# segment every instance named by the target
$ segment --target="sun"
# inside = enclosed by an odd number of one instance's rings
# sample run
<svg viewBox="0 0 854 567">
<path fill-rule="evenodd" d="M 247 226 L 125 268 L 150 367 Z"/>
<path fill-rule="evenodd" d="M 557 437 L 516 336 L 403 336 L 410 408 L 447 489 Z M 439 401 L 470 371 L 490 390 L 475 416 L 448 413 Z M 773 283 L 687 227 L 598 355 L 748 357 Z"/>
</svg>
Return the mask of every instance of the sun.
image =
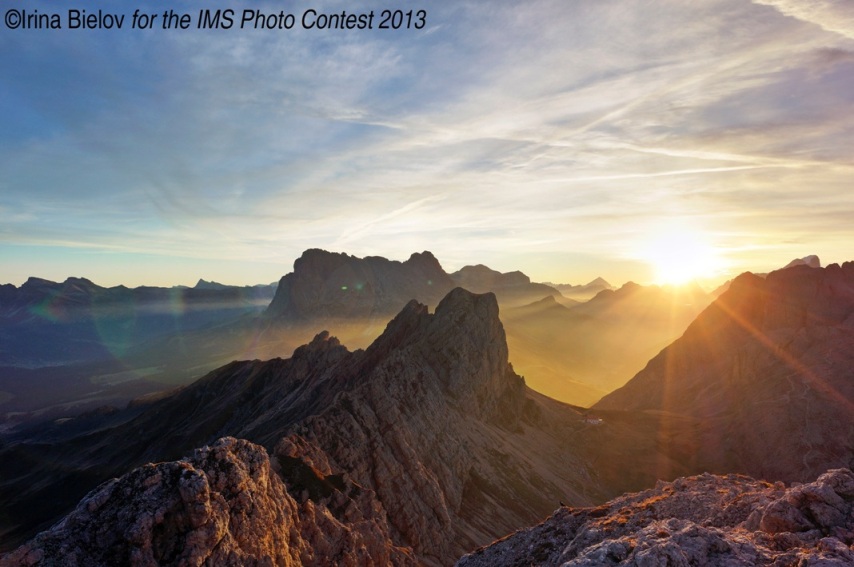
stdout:
<svg viewBox="0 0 854 567">
<path fill-rule="evenodd" d="M 707 236 L 699 230 L 683 225 L 658 228 L 642 245 L 639 256 L 654 269 L 656 283 L 663 285 L 682 285 L 692 281 L 714 277 L 722 268 L 722 260 L 718 251 L 711 245 Z"/>
</svg>

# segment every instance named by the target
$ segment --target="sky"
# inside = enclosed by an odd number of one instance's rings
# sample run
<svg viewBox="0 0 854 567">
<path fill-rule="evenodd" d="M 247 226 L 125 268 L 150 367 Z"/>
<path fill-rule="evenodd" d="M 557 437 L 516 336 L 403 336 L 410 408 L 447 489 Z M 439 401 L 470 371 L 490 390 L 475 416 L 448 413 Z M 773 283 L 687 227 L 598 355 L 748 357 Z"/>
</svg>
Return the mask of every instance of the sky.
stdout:
<svg viewBox="0 0 854 567">
<path fill-rule="evenodd" d="M 849 0 L 673 0 L 385 1 L 255 0 L 180 1 L 17 0 L 0 8 L 64 14 L 70 9 L 126 14 L 123 30 L 0 29 L 0 283 L 22 284 L 30 275 L 60 281 L 70 276 L 86 277 L 102 285 L 191 285 L 200 278 L 238 285 L 277 282 L 306 248 L 404 260 L 415 251 L 431 250 L 449 272 L 479 262 L 501 271 L 521 270 L 537 281 L 579 284 L 601 275 L 612 282 L 655 283 L 668 261 L 713 284 L 747 270 L 766 271 L 808 254 L 819 254 L 824 264 L 854 259 L 854 3 Z M 283 30 L 131 30 L 129 20 L 134 10 L 196 13 L 201 8 L 293 12 L 353 12 L 426 9 L 426 26 L 416 30 Z"/>
</svg>

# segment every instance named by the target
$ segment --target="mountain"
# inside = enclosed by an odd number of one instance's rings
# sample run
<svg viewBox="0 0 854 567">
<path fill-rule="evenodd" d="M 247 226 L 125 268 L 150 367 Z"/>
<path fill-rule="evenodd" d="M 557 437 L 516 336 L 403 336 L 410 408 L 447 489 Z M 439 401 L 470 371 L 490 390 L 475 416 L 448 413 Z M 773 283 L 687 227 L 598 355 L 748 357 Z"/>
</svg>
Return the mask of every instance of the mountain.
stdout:
<svg viewBox="0 0 854 567">
<path fill-rule="evenodd" d="M 17 542 L 52 524 L 100 480 L 122 475 L 149 462 L 172 461 L 225 437 L 243 438 L 266 449 L 293 500 L 303 507 L 345 503 L 362 493 L 368 499 L 357 506 L 368 522 L 379 527 L 382 536 L 424 564 L 448 564 L 467 551 L 548 515 L 560 501 L 586 506 L 628 490 L 651 485 L 659 474 L 685 474 L 685 469 L 658 450 L 656 420 L 602 412 L 603 419 L 545 397 L 527 388 L 509 364 L 504 332 L 494 294 L 477 295 L 457 287 L 441 300 L 432 315 L 425 305 L 411 300 L 367 349 L 351 352 L 325 332 L 284 360 L 232 362 L 176 393 L 158 400 L 138 402 L 106 424 L 95 421 L 67 433 L 77 420 L 69 420 L 0 447 L 0 532 L 5 542 Z M 162 531 L 187 530 L 192 521 L 172 523 L 163 519 L 163 525 L 141 533 L 141 546 Z M 184 541 L 178 533 L 169 541 Z"/>
<path fill-rule="evenodd" d="M 64 418 L 108 404 L 120 407 L 131 398 L 187 383 L 232 359 L 286 357 L 324 326 L 352 347 L 365 347 L 380 334 L 387 320 L 413 298 L 432 306 L 456 285 L 430 252 L 415 253 L 404 263 L 377 257 L 362 258 L 309 249 L 294 264 L 293 272 L 282 277 L 283 285 L 233 287 L 200 279 L 193 288 L 101 287 L 83 278 L 70 278 L 62 283 L 32 278 L 22 286 L 0 285 L 0 433 L 36 422 Z M 488 284 L 497 288 L 499 300 L 538 299 L 556 291 L 531 282 L 523 273 L 501 274 L 483 267 L 472 272 L 498 274 L 489 282 L 468 281 L 472 286 Z"/>
<path fill-rule="evenodd" d="M 518 532 L 462 558 L 456 567 L 498 567 L 524 565 L 580 567 L 665 565 L 752 566 L 811 565 L 844 567 L 854 564 L 854 475 L 849 469 L 836 469 L 823 474 L 813 482 L 787 488 L 781 483 L 772 484 L 738 475 L 718 476 L 707 474 L 659 484 L 653 489 L 624 496 L 594 508 L 561 508 L 540 525 Z"/>
<path fill-rule="evenodd" d="M 20 288 L 9 284 L 0 286 L 0 365 L 28 368 L 107 360 L 125 354 L 130 347 L 161 336 L 185 332 L 249 313 L 258 312 L 269 303 L 274 293 L 274 286 L 235 287 L 218 285 L 214 287 L 178 288 L 138 287 L 133 289 L 122 286 L 104 288 L 84 278 L 69 278 L 61 283 L 30 277 Z"/>
<path fill-rule="evenodd" d="M 809 255 L 799 259 L 795 259 L 788 263 L 783 269 L 801 265 L 805 265 L 812 268 L 821 268 L 821 263 L 819 257 L 816 255 Z"/>
<path fill-rule="evenodd" d="M 793 259 L 781 269 L 784 269 L 801 265 L 805 265 L 812 268 L 821 268 L 821 263 L 819 257 L 815 255 L 809 255 L 805 257 Z M 732 280 L 728 280 L 717 287 L 710 295 L 715 298 L 719 297 L 724 292 L 728 289 L 732 282 Z M 767 276 L 767 273 L 757 273 L 756 275 L 763 278 Z"/>
<path fill-rule="evenodd" d="M 567 284 L 557 284 L 546 282 L 544 284 L 557 289 L 564 297 L 579 301 L 587 301 L 602 291 L 617 289 L 603 278 L 598 277 L 586 284 L 577 285 Z"/>
<path fill-rule="evenodd" d="M 202 374 L 222 364 L 221 356 L 240 353 L 244 344 L 259 344 L 258 332 L 245 323 L 268 305 L 275 291 L 275 286 L 217 286 L 212 288 L 102 287 L 84 278 L 69 278 L 61 283 L 32 277 L 21 286 L 0 285 L 0 434 L 28 423 L 67 417 L 107 405 L 123 406 L 132 398 L 164 389 Z"/>
<path fill-rule="evenodd" d="M 571 304 L 576 303 L 563 297 L 559 291 L 548 285 L 537 283 L 532 283 L 529 277 L 520 271 L 502 273 L 491 269 L 483 265 L 466 266 L 450 275 L 455 284 L 475 293 L 494 292 L 501 306 L 518 306 L 547 297 L 554 297 Z"/>
<path fill-rule="evenodd" d="M 532 387 L 552 397 L 578 405 L 589 406 L 611 391 L 623 385 L 654 356 L 682 333 L 712 299 L 698 287 L 673 287 L 643 286 L 629 282 L 617 290 L 604 290 L 587 302 L 569 308 L 548 299 L 526 306 L 505 310 L 503 314 L 512 359 L 517 370 L 526 377 Z"/>
<path fill-rule="evenodd" d="M 622 388 L 603 398 L 594 408 L 601 409 L 657 412 L 699 420 L 695 449 L 685 458 L 692 460 L 694 469 L 716 472 L 742 472 L 759 478 L 805 481 L 830 468 L 854 466 L 854 261 L 839 265 L 833 264 L 823 269 L 800 265 L 770 273 L 764 278 L 748 273 L 742 275 L 686 329 L 684 335 L 650 361 L 647 366 Z"/>
<path fill-rule="evenodd" d="M 266 311 L 266 316 L 273 319 L 297 320 L 335 318 L 384 317 L 396 314 L 411 298 L 435 306 L 440 299 L 454 287 L 454 283 L 430 252 L 414 253 L 404 263 L 380 257 L 359 258 L 342 253 L 333 253 L 318 249 L 308 249 L 294 263 L 294 271 L 281 278 L 274 298 Z"/>
</svg>

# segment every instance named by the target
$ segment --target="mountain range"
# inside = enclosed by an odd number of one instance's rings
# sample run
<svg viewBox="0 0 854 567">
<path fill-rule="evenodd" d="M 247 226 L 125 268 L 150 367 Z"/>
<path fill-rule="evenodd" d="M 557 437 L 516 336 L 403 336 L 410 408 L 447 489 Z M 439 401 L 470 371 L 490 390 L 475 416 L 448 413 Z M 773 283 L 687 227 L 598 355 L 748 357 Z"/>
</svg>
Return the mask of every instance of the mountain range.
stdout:
<svg viewBox="0 0 854 567">
<path fill-rule="evenodd" d="M 194 288 L 105 288 L 79 277 L 56 283 L 33 278 L 19 288 L 9 285 L 0 288 L 0 432 L 33 422 L 64 418 L 105 405 L 120 407 L 133 398 L 189 383 L 231 360 L 288 356 L 324 327 L 351 347 L 365 348 L 381 333 L 386 322 L 412 298 L 432 307 L 456 285 L 479 293 L 494 292 L 503 311 L 515 367 L 535 389 L 566 402 L 588 406 L 630 378 L 652 356 L 684 329 L 703 303 L 673 302 L 668 290 L 627 294 L 626 288 L 612 296 L 599 298 L 595 308 L 567 299 L 552 287 L 536 283 L 520 272 L 501 273 L 481 265 L 469 266 L 448 274 L 430 252 L 415 253 L 403 263 L 378 257 L 361 258 L 312 248 L 295 261 L 293 270 L 276 285 L 236 287 L 200 280 Z M 536 303 L 546 297 L 574 313 L 537 313 Z M 626 349 L 623 336 L 635 336 Z"/>
<path fill-rule="evenodd" d="M 502 318 L 506 325 L 512 360 L 533 388 L 552 397 L 583 406 L 590 406 L 606 394 L 623 385 L 656 354 L 681 334 L 690 323 L 713 299 L 698 286 L 673 287 L 643 286 L 630 282 L 615 290 L 603 290 L 587 302 L 568 307 L 549 297 L 530 305 L 503 310 Z"/>
<path fill-rule="evenodd" d="M 602 291 L 615 289 L 613 285 L 600 276 L 585 284 L 556 284 L 549 282 L 544 282 L 545 284 L 558 290 L 563 296 L 576 301 L 587 301 Z"/>
<path fill-rule="evenodd" d="M 634 455 L 638 462 L 666 464 L 670 459 L 656 449 L 652 421 L 617 418 L 603 428 L 591 423 L 582 411 L 531 391 L 511 367 L 494 294 L 477 295 L 456 287 L 430 313 L 425 305 L 411 300 L 367 349 L 350 352 L 325 331 L 285 360 L 233 362 L 186 388 L 160 400 L 136 404 L 122 414 L 93 419 L 74 430 L 74 420 L 46 429 L 0 449 L 2 518 L 17 518 L 18 525 L 4 525 L 4 539 L 16 541 L 52 520 L 98 482 L 149 462 L 171 461 L 227 435 L 262 445 L 272 457 L 292 497 L 301 505 L 331 497 L 348 502 L 350 490 L 368 491 L 367 506 L 377 524 L 389 526 L 383 536 L 424 564 L 448 564 L 467 551 L 548 513 L 561 501 L 588 504 L 656 480 L 648 465 L 627 475 L 617 464 L 616 455 Z M 106 555 L 84 555 L 79 561 L 102 561 Z M 132 541 L 114 543 L 131 555 Z"/>
<path fill-rule="evenodd" d="M 200 281 L 194 288 L 178 287 L 174 288 L 146 287 L 128 288 L 124 286 L 105 288 L 83 278 L 69 278 L 60 283 L 37 278 L 30 278 L 18 288 L 10 284 L 0 286 L 0 366 L 32 368 L 109 359 L 124 355 L 130 347 L 158 337 L 185 332 L 248 313 L 256 313 L 269 304 L 275 292 L 275 285 L 237 287 Z"/>
<path fill-rule="evenodd" d="M 501 320 L 577 311 L 591 319 L 650 318 L 633 298 L 657 291 L 629 284 L 570 309 L 549 298 L 500 313 L 495 294 L 452 289 L 431 307 L 410 299 L 365 349 L 349 350 L 326 331 L 284 358 L 230 362 L 178 391 L 139 399 L 123 410 L 108 409 L 43 424 L 0 437 L 0 539 L 6 551 L 2 565 L 145 563 L 172 564 L 231 563 L 448 565 L 462 557 L 460 565 L 644 565 L 648 564 L 849 565 L 852 557 L 854 489 L 854 375 L 854 262 L 817 268 L 802 263 L 761 277 L 743 273 L 633 378 L 589 409 L 555 401 L 529 388 L 511 364 L 514 350 Z M 385 307 L 373 301 L 352 304 L 377 317 Z M 263 317 L 270 329 L 291 324 L 270 311 Z"/>
</svg>

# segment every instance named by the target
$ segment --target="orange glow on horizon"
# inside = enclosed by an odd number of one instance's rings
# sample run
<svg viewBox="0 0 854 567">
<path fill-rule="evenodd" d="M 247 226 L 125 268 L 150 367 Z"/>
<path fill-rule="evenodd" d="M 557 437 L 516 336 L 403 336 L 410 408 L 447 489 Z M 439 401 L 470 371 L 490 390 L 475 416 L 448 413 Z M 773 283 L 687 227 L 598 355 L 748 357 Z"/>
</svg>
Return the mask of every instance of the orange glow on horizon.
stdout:
<svg viewBox="0 0 854 567">
<path fill-rule="evenodd" d="M 725 264 L 719 250 L 712 245 L 708 236 L 700 230 L 683 223 L 673 223 L 653 230 L 650 237 L 641 242 L 636 255 L 653 268 L 655 275 L 655 284 L 679 286 L 699 280 L 712 279 L 721 274 Z"/>
</svg>

